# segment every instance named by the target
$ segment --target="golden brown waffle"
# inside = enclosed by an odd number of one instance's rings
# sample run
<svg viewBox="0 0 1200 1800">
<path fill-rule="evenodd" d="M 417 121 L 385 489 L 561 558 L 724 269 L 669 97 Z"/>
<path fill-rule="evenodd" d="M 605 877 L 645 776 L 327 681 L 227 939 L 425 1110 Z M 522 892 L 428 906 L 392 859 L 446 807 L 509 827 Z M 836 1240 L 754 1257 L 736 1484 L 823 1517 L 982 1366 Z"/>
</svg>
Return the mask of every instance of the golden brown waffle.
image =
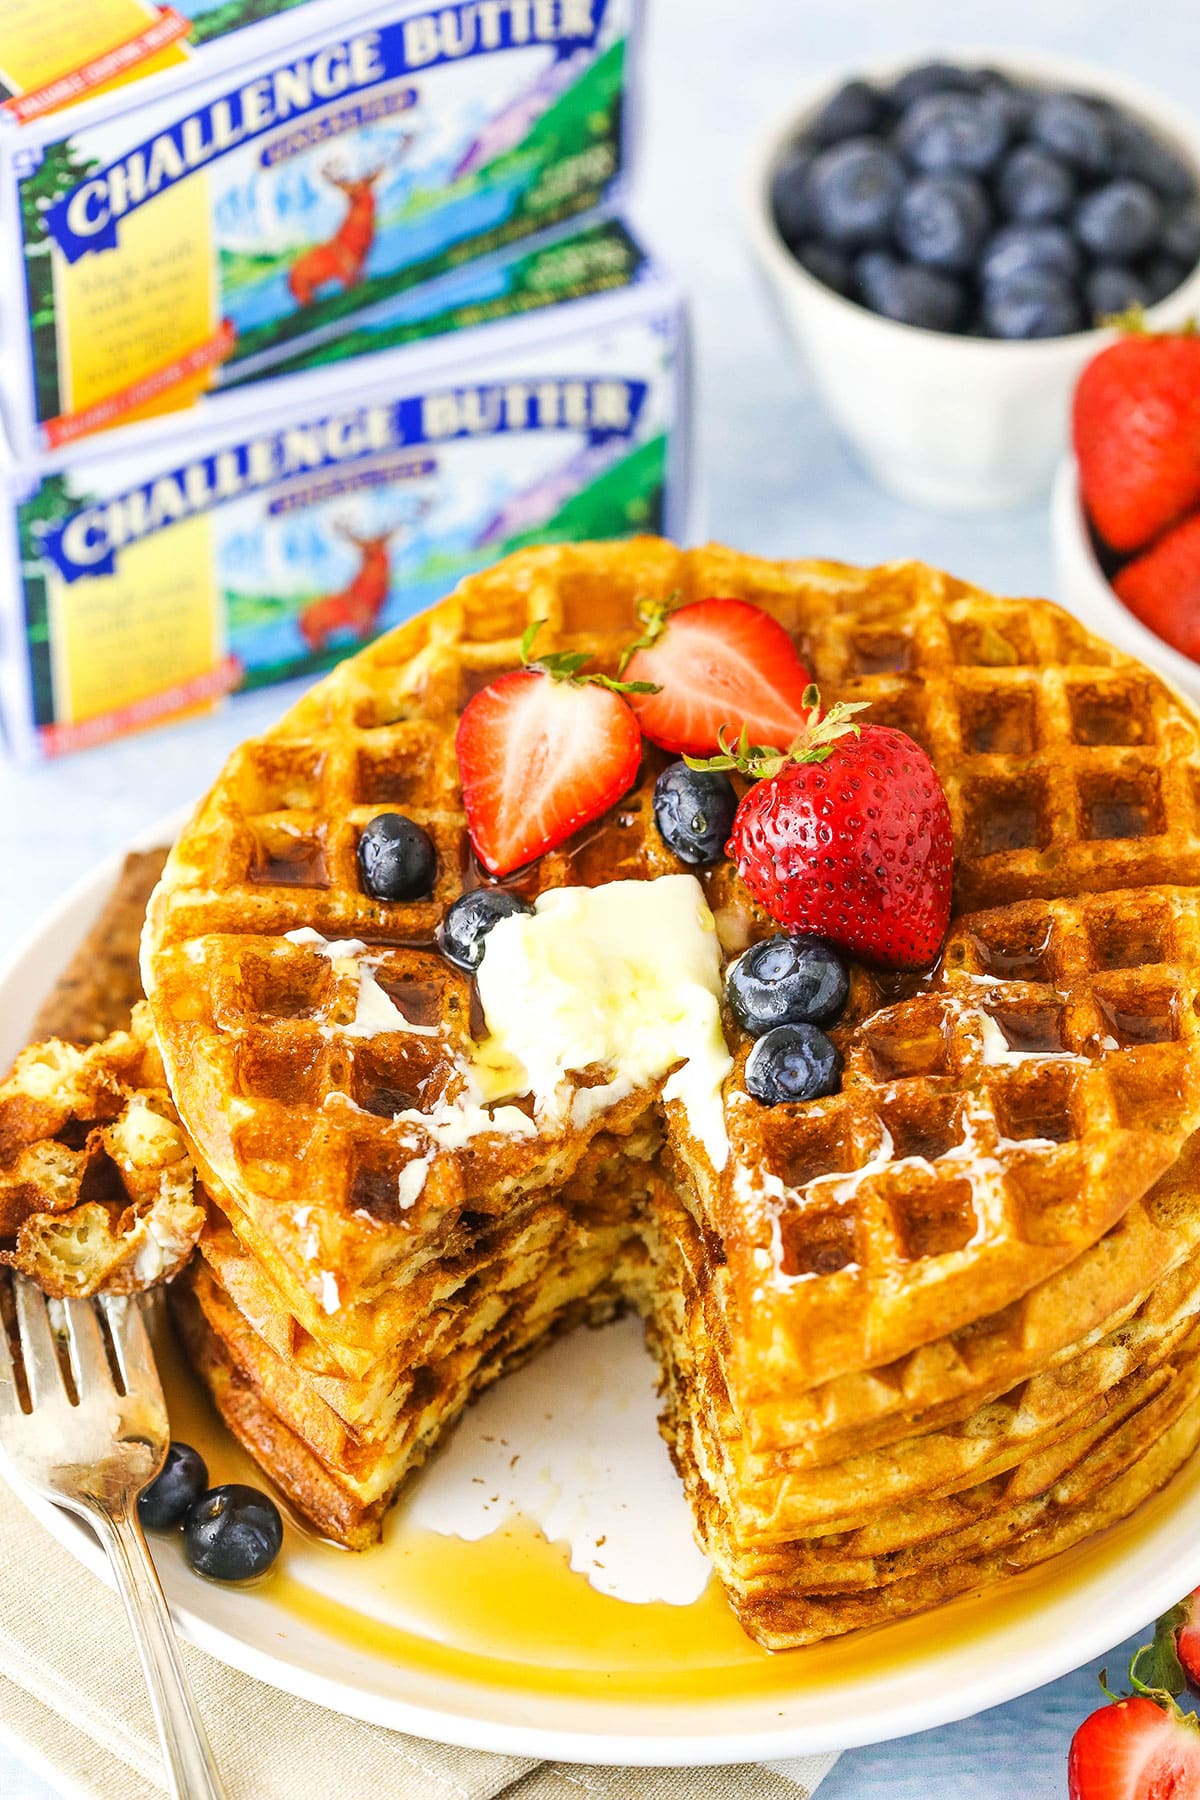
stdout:
<svg viewBox="0 0 1200 1800">
<path fill-rule="evenodd" d="M 29 1275 L 47 1292 L 60 1297 L 140 1291 L 172 1277 L 191 1255 L 205 1220 L 192 1159 L 167 1089 L 146 1003 L 135 1006 L 128 1028 L 84 1048 L 53 1038 L 23 1050 L 0 1089 L 0 1261 Z"/>
<path fill-rule="evenodd" d="M 194 1356 L 242 1440 L 322 1529 L 355 1544 L 377 1531 L 387 1499 L 469 1397 L 550 1331 L 624 1297 L 648 1313 L 667 1380 L 667 1422 L 702 1535 L 749 1630 L 780 1646 L 904 1612 L 1037 1559 L 1127 1510 L 1171 1473 L 1194 1441 L 1200 1263 L 1200 832 L 1200 738 L 1195 717 L 1165 685 L 1044 602 L 999 600 L 915 564 L 862 572 L 831 564 L 773 563 L 645 541 L 522 552 L 346 663 L 229 763 L 171 855 L 148 917 L 142 963 L 171 1087 L 218 1209 L 179 1306 Z M 947 790 L 957 842 L 954 919 L 941 965 L 926 978 L 853 972 L 838 1096 L 765 1110 L 744 1093 L 745 1040 L 725 1021 L 735 1064 L 723 1097 L 731 1154 L 721 1169 L 653 1086 L 572 1123 L 510 1135 L 478 1118 L 456 1147 L 444 1134 L 477 1029 L 470 982 L 438 956 L 433 934 L 449 902 L 481 878 L 467 841 L 452 740 L 462 706 L 489 678 L 517 664 L 523 630 L 545 619 L 538 648 L 586 650 L 609 672 L 633 633 L 638 597 L 732 593 L 766 606 L 794 634 L 827 699 L 860 700 L 925 745 Z M 649 750 L 634 789 L 603 819 L 514 879 L 525 891 L 679 872 L 653 824 L 649 795 L 664 758 Z M 363 824 L 392 807 L 423 823 L 438 847 L 439 879 L 429 902 L 388 906 L 361 893 L 354 852 Z M 703 876 L 726 955 L 771 928 L 725 863 Z M 368 1035 L 356 1028 L 365 966 L 409 1027 Z"/>
<path fill-rule="evenodd" d="M 144 961 L 171 1083 L 205 1167 L 319 1304 L 331 1276 L 343 1308 L 382 1290 L 466 1208 L 491 1211 L 517 1191 L 562 1181 L 602 1123 L 618 1130 L 654 1097 L 625 1101 L 624 1116 L 546 1138 L 482 1133 L 453 1155 L 390 1115 L 453 1098 L 470 1027 L 470 982 L 436 957 L 431 938 L 444 908 L 474 876 L 456 782 L 452 735 L 461 704 L 485 679 L 517 662 L 520 631 L 543 616 L 546 647 L 584 648 L 614 667 L 640 594 L 736 592 L 767 606 L 798 636 L 828 694 L 864 700 L 927 744 L 955 812 L 959 895 L 972 901 L 1183 879 L 1199 858 L 1190 778 L 1199 767 L 1195 721 L 1162 684 L 1045 603 L 1000 602 L 914 564 L 861 573 L 833 565 L 775 564 L 646 542 L 524 552 L 338 668 L 267 735 L 237 752 L 176 847 L 151 909 Z M 878 1014 L 879 983 L 860 981 L 843 1095 L 808 1107 L 764 1112 L 731 1078 L 727 1106 L 734 1156 L 718 1181 L 676 1119 L 673 1139 L 728 1256 L 743 1402 L 760 1409 L 844 1372 L 882 1364 L 1012 1302 L 1095 1242 L 1171 1164 L 1200 1119 L 1195 968 L 1182 895 L 1178 960 L 1152 977 L 1136 966 L 1120 975 L 1125 1015 L 1147 1018 L 1142 1036 L 1105 1033 L 1089 937 L 1073 963 L 1062 953 L 1050 983 L 1025 979 L 1018 993 L 952 980 Z M 531 868 L 528 887 L 676 871 L 649 818 L 650 756 L 641 782 L 605 822 Z M 371 901 L 360 890 L 354 858 L 358 830 L 383 805 L 402 805 L 436 840 L 440 870 L 433 900 L 404 907 Z M 418 1031 L 364 1040 L 337 1030 L 355 1016 L 356 980 L 284 933 L 301 928 L 372 944 L 378 979 Z M 762 926 L 727 864 L 705 879 L 726 942 L 736 948 Z M 1024 801 L 1039 840 L 1017 848 L 1010 803 L 1018 774 Z M 430 1163 L 420 1195 L 405 1209 L 397 1201 L 407 1165 Z M 1139 815 L 1122 799 L 1135 775 L 1156 804 Z M 1171 995 L 1161 1018 L 1142 1005 L 1149 980 Z M 977 955 L 1002 959 L 1008 945 L 998 924 Z M 1018 1055 L 989 1063 L 989 1034 Z M 295 1169 L 304 1167 L 304 1207 L 295 1207 Z"/>
<path fill-rule="evenodd" d="M 32 1042 L 56 1038 L 75 1043 L 98 1043 L 111 1034 L 127 1029 L 134 1006 L 144 997 L 138 966 L 138 946 L 149 898 L 161 874 L 168 852 L 163 849 L 128 854 L 113 892 L 36 1017 L 30 1036 Z"/>
</svg>

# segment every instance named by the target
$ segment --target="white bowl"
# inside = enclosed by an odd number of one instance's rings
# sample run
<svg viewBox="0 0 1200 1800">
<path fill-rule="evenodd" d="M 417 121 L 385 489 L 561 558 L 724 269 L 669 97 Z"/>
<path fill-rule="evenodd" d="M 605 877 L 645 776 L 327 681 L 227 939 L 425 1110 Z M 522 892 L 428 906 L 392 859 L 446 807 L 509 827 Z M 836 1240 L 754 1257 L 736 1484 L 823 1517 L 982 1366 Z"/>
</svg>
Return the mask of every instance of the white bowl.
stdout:
<svg viewBox="0 0 1200 1800">
<path fill-rule="evenodd" d="M 1052 534 L 1057 581 L 1057 598 L 1085 627 L 1161 673 L 1194 702 L 1200 702 L 1200 665 L 1162 640 L 1127 609 L 1112 588 L 1096 556 L 1080 496 L 1077 464 L 1073 456 L 1063 457 L 1054 481 L 1052 503 Z"/>
<path fill-rule="evenodd" d="M 790 254 L 775 224 L 770 201 L 771 177 L 779 159 L 832 90 L 827 82 L 766 131 L 752 158 L 743 202 L 751 242 L 830 413 L 881 484 L 914 503 L 945 509 L 987 509 L 1016 505 L 1045 493 L 1065 447 L 1071 393 L 1081 368 L 1113 334 L 1096 328 L 1060 338 L 1021 342 L 959 337 L 894 323 L 838 295 L 811 276 Z M 1138 115 L 1200 168 L 1200 122 L 1165 98 L 1112 69 L 1042 53 L 1007 54 L 975 51 L 946 52 L 946 61 L 998 68 L 1017 79 L 1099 95 Z M 1147 320 L 1159 327 L 1179 323 L 1200 309 L 1200 266 L 1175 292 L 1147 311 Z M 855 71 L 882 83 L 892 79 L 918 60 L 912 57 Z"/>
</svg>

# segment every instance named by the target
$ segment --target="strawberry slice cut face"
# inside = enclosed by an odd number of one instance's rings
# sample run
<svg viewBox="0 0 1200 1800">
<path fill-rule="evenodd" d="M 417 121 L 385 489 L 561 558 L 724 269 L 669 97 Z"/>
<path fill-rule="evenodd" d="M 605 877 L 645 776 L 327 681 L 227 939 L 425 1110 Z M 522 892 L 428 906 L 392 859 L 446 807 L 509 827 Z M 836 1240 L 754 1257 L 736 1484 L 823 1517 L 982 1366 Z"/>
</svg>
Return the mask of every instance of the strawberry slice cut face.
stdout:
<svg viewBox="0 0 1200 1800">
<path fill-rule="evenodd" d="M 632 695 L 630 700 L 646 738 L 669 751 L 699 756 L 715 753 L 722 735 L 736 740 L 744 730 L 752 743 L 785 750 L 804 729 L 806 713 L 803 701 L 811 679 L 785 629 L 761 608 L 736 598 L 712 598 L 691 602 L 672 612 L 655 602 L 638 609 L 647 633 L 628 657 L 623 673 L 631 683 L 653 683 L 659 692 Z"/>
<path fill-rule="evenodd" d="M 541 668 L 531 667 L 502 675 L 473 697 L 460 718 L 456 742 L 463 796 L 472 844 L 483 866 L 494 876 L 504 876 L 565 841 L 576 830 L 600 816 L 631 787 L 640 764 L 641 742 L 637 722 L 622 695 L 604 686 L 555 679 Z"/>
<path fill-rule="evenodd" d="M 1069 1800 L 1189 1800 L 1200 1793 L 1200 1732 L 1190 1716 L 1165 1708 L 1148 1697 L 1139 1695 L 1098 1708 L 1077 1730 L 1071 1746 L 1068 1768 Z"/>
</svg>

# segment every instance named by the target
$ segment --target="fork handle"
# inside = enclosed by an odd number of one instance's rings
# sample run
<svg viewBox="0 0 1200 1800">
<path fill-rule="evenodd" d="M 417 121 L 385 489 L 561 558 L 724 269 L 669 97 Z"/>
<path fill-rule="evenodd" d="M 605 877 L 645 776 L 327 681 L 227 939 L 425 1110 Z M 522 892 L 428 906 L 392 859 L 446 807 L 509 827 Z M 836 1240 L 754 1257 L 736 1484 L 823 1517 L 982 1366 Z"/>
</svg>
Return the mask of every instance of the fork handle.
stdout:
<svg viewBox="0 0 1200 1800">
<path fill-rule="evenodd" d="M 131 1506 L 118 1510 L 89 1509 L 89 1518 L 97 1530 L 108 1555 L 126 1609 L 149 1694 L 172 1795 L 178 1800 L 226 1800 L 201 1720 L 190 1697 L 167 1604 L 137 1515 Z"/>
</svg>

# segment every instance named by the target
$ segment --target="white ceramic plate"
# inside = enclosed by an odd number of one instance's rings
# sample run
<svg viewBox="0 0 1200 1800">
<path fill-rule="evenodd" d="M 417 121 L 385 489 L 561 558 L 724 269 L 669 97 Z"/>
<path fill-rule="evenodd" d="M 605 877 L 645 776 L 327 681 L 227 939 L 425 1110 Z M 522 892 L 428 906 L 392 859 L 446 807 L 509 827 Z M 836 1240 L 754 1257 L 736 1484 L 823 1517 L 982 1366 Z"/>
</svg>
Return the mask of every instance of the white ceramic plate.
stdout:
<svg viewBox="0 0 1200 1800">
<path fill-rule="evenodd" d="M 405 1614 L 408 1629 L 384 1636 L 364 1619 L 378 1608 L 374 1563 L 309 1546 L 290 1532 L 291 1573 L 251 1591 L 224 1589 L 190 1574 L 175 1544 L 157 1540 L 159 1568 L 180 1631 L 201 1648 L 247 1674 L 352 1716 L 429 1738 L 486 1750 L 595 1763 L 682 1765 L 776 1759 L 885 1740 L 954 1720 L 1016 1696 L 1102 1654 L 1200 1582 L 1200 1541 L 1193 1527 L 1200 1499 L 1200 1457 L 1128 1524 L 999 1590 L 948 1606 L 923 1618 L 773 1659 L 751 1650 L 711 1594 L 699 1609 L 636 1606 L 599 1595 L 562 1565 L 557 1578 L 562 1629 L 540 1628 L 538 1589 L 527 1582 L 552 1553 L 501 1533 L 472 1546 L 442 1538 L 459 1573 L 440 1588 L 426 1566 L 424 1599 Z M 649 1413 L 636 1394 L 622 1417 L 622 1389 L 651 1390 L 632 1359 L 642 1356 L 629 1327 L 582 1336 L 583 1350 L 568 1339 L 491 1394 L 522 1382 L 524 1417 L 580 1413 L 580 1368 L 608 1370 L 609 1410 L 600 1409 L 586 1460 L 597 1503 L 624 1520 L 625 1553 L 638 1548 L 651 1563 L 686 1560 L 679 1496 L 662 1476 Z M 115 859 L 83 883 L 23 943 L 0 973 L 0 1066 L 21 1045 L 37 1004 L 101 905 L 119 865 Z M 443 1496 L 468 1487 L 473 1455 L 486 1458 L 488 1406 L 510 1404 L 490 1396 L 469 1414 L 449 1453 L 414 1483 L 440 1482 Z M 455 1635 L 478 1601 L 479 1616 L 508 1614 L 513 1630 L 503 1658 L 454 1649 Z M 91 1534 L 68 1515 L 21 1495 L 68 1552 L 102 1575 L 104 1560 Z M 326 1596 L 316 1607 L 297 1610 L 287 1597 L 308 1577 Z M 173 820 L 138 847 L 167 840 Z M 235 1463 L 214 1472 L 223 1479 L 237 1473 Z"/>
</svg>

